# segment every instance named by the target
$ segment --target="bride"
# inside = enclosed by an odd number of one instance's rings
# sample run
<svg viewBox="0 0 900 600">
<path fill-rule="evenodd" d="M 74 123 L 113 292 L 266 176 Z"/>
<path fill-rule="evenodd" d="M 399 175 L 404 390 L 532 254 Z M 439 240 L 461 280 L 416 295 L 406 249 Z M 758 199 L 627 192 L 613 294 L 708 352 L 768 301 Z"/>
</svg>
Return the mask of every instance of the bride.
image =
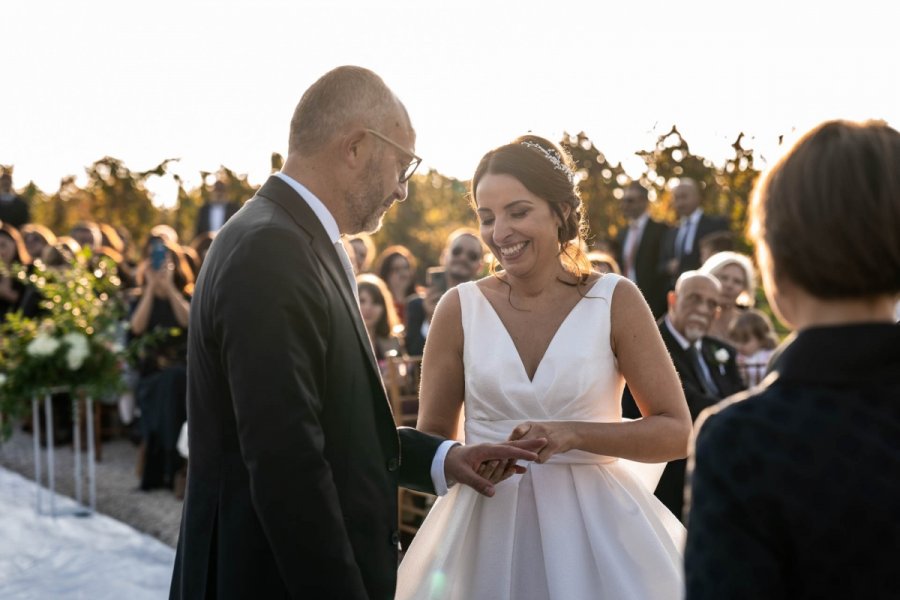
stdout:
<svg viewBox="0 0 900 600">
<path fill-rule="evenodd" d="M 691 424 L 681 385 L 647 305 L 633 283 L 616 275 L 594 273 L 579 245 L 585 218 L 568 156 L 546 139 L 526 135 L 483 156 L 472 181 L 472 198 L 482 237 L 503 268 L 490 277 L 456 287 L 444 296 L 434 314 L 424 354 L 418 430 L 454 438 L 464 403 L 466 443 L 542 438 L 547 442 L 525 474 L 516 474 L 513 464 L 488 463 L 480 472 L 497 484 L 490 499 L 458 484 L 436 503 L 407 552 L 399 571 L 397 599 L 617 599 L 678 598 L 682 596 L 681 553 L 684 531 L 680 523 L 652 494 L 662 466 L 655 464 L 685 457 Z M 644 418 L 622 422 L 620 398 L 626 380 Z"/>
</svg>

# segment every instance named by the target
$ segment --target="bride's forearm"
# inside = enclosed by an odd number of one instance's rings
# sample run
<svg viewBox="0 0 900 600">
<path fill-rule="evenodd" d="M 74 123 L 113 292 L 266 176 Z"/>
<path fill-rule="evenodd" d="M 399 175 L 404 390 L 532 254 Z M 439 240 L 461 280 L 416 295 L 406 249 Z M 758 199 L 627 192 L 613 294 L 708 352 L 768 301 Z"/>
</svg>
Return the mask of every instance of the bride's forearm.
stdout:
<svg viewBox="0 0 900 600">
<path fill-rule="evenodd" d="M 689 439 L 691 431 L 690 423 L 685 424 L 680 418 L 664 414 L 659 414 L 632 421 L 626 421 L 614 423 L 572 422 L 573 448 L 601 455 L 618 457 L 641 462 L 663 462 L 684 458 L 687 454 Z"/>
</svg>

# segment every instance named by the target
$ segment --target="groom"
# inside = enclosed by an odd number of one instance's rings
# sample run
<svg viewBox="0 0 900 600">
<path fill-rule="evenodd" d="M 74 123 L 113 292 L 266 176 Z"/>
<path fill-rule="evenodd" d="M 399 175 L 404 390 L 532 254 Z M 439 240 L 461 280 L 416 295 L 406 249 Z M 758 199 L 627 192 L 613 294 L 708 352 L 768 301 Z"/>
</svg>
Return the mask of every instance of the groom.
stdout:
<svg viewBox="0 0 900 600">
<path fill-rule="evenodd" d="M 390 205 L 407 197 L 407 180 L 420 160 L 414 153 L 415 135 L 404 107 L 376 74 L 358 67 L 341 67 L 322 76 L 302 97 L 291 122 L 288 157 L 283 168 L 220 230 L 200 273 L 191 309 L 188 359 L 190 470 L 170 598 L 297 598 L 386 599 L 394 596 L 397 561 L 397 485 L 443 493 L 449 480 L 469 484 L 485 495 L 493 495 L 492 483 L 478 476 L 475 470 L 486 460 L 535 459 L 533 444 L 461 446 L 408 428 L 396 429 L 357 302 L 355 280 L 339 235 L 375 230 Z"/>
</svg>

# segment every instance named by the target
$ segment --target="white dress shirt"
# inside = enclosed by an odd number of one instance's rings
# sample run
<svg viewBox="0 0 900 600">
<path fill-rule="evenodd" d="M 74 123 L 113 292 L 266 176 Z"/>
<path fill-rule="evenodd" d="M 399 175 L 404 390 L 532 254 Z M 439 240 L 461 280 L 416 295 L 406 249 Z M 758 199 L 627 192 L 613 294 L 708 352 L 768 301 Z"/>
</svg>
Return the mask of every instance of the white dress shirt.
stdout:
<svg viewBox="0 0 900 600">
<path fill-rule="evenodd" d="M 340 232 L 336 220 L 324 204 L 305 186 L 282 172 L 274 174 L 286 183 L 304 200 L 314 213 L 324 228 L 332 244 L 340 243 Z M 438 448 L 433 459 L 430 472 L 434 487 L 438 495 L 444 495 L 449 491 L 444 471 L 444 464 L 446 456 L 451 447 L 459 443 L 452 440 L 446 440 Z"/>
<path fill-rule="evenodd" d="M 679 227 L 676 237 L 676 244 L 675 248 L 677 256 L 685 256 L 691 253 L 694 245 L 698 223 L 703 214 L 703 210 L 699 207 L 690 215 L 683 219 Z"/>
</svg>

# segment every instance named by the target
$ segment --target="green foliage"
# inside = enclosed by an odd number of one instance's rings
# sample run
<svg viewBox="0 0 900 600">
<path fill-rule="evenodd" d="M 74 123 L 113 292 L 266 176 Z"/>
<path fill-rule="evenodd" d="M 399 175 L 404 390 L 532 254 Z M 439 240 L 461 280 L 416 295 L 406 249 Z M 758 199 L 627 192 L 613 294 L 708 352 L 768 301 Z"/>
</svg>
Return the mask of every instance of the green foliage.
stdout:
<svg viewBox="0 0 900 600">
<path fill-rule="evenodd" d="M 62 387 L 84 390 L 95 398 L 117 390 L 121 383 L 121 366 L 124 349 L 119 342 L 120 322 L 125 310 L 119 299 L 119 281 L 113 263 L 107 259 L 92 260 L 88 251 L 84 251 L 71 269 L 63 270 L 44 269 L 38 262 L 30 273 L 20 267 L 12 275 L 36 288 L 42 294 L 41 308 L 43 312 L 35 318 L 24 317 L 21 313 L 8 314 L 0 329 L 0 412 L 14 416 L 21 414 L 33 396 L 41 394 L 51 388 Z"/>
</svg>

